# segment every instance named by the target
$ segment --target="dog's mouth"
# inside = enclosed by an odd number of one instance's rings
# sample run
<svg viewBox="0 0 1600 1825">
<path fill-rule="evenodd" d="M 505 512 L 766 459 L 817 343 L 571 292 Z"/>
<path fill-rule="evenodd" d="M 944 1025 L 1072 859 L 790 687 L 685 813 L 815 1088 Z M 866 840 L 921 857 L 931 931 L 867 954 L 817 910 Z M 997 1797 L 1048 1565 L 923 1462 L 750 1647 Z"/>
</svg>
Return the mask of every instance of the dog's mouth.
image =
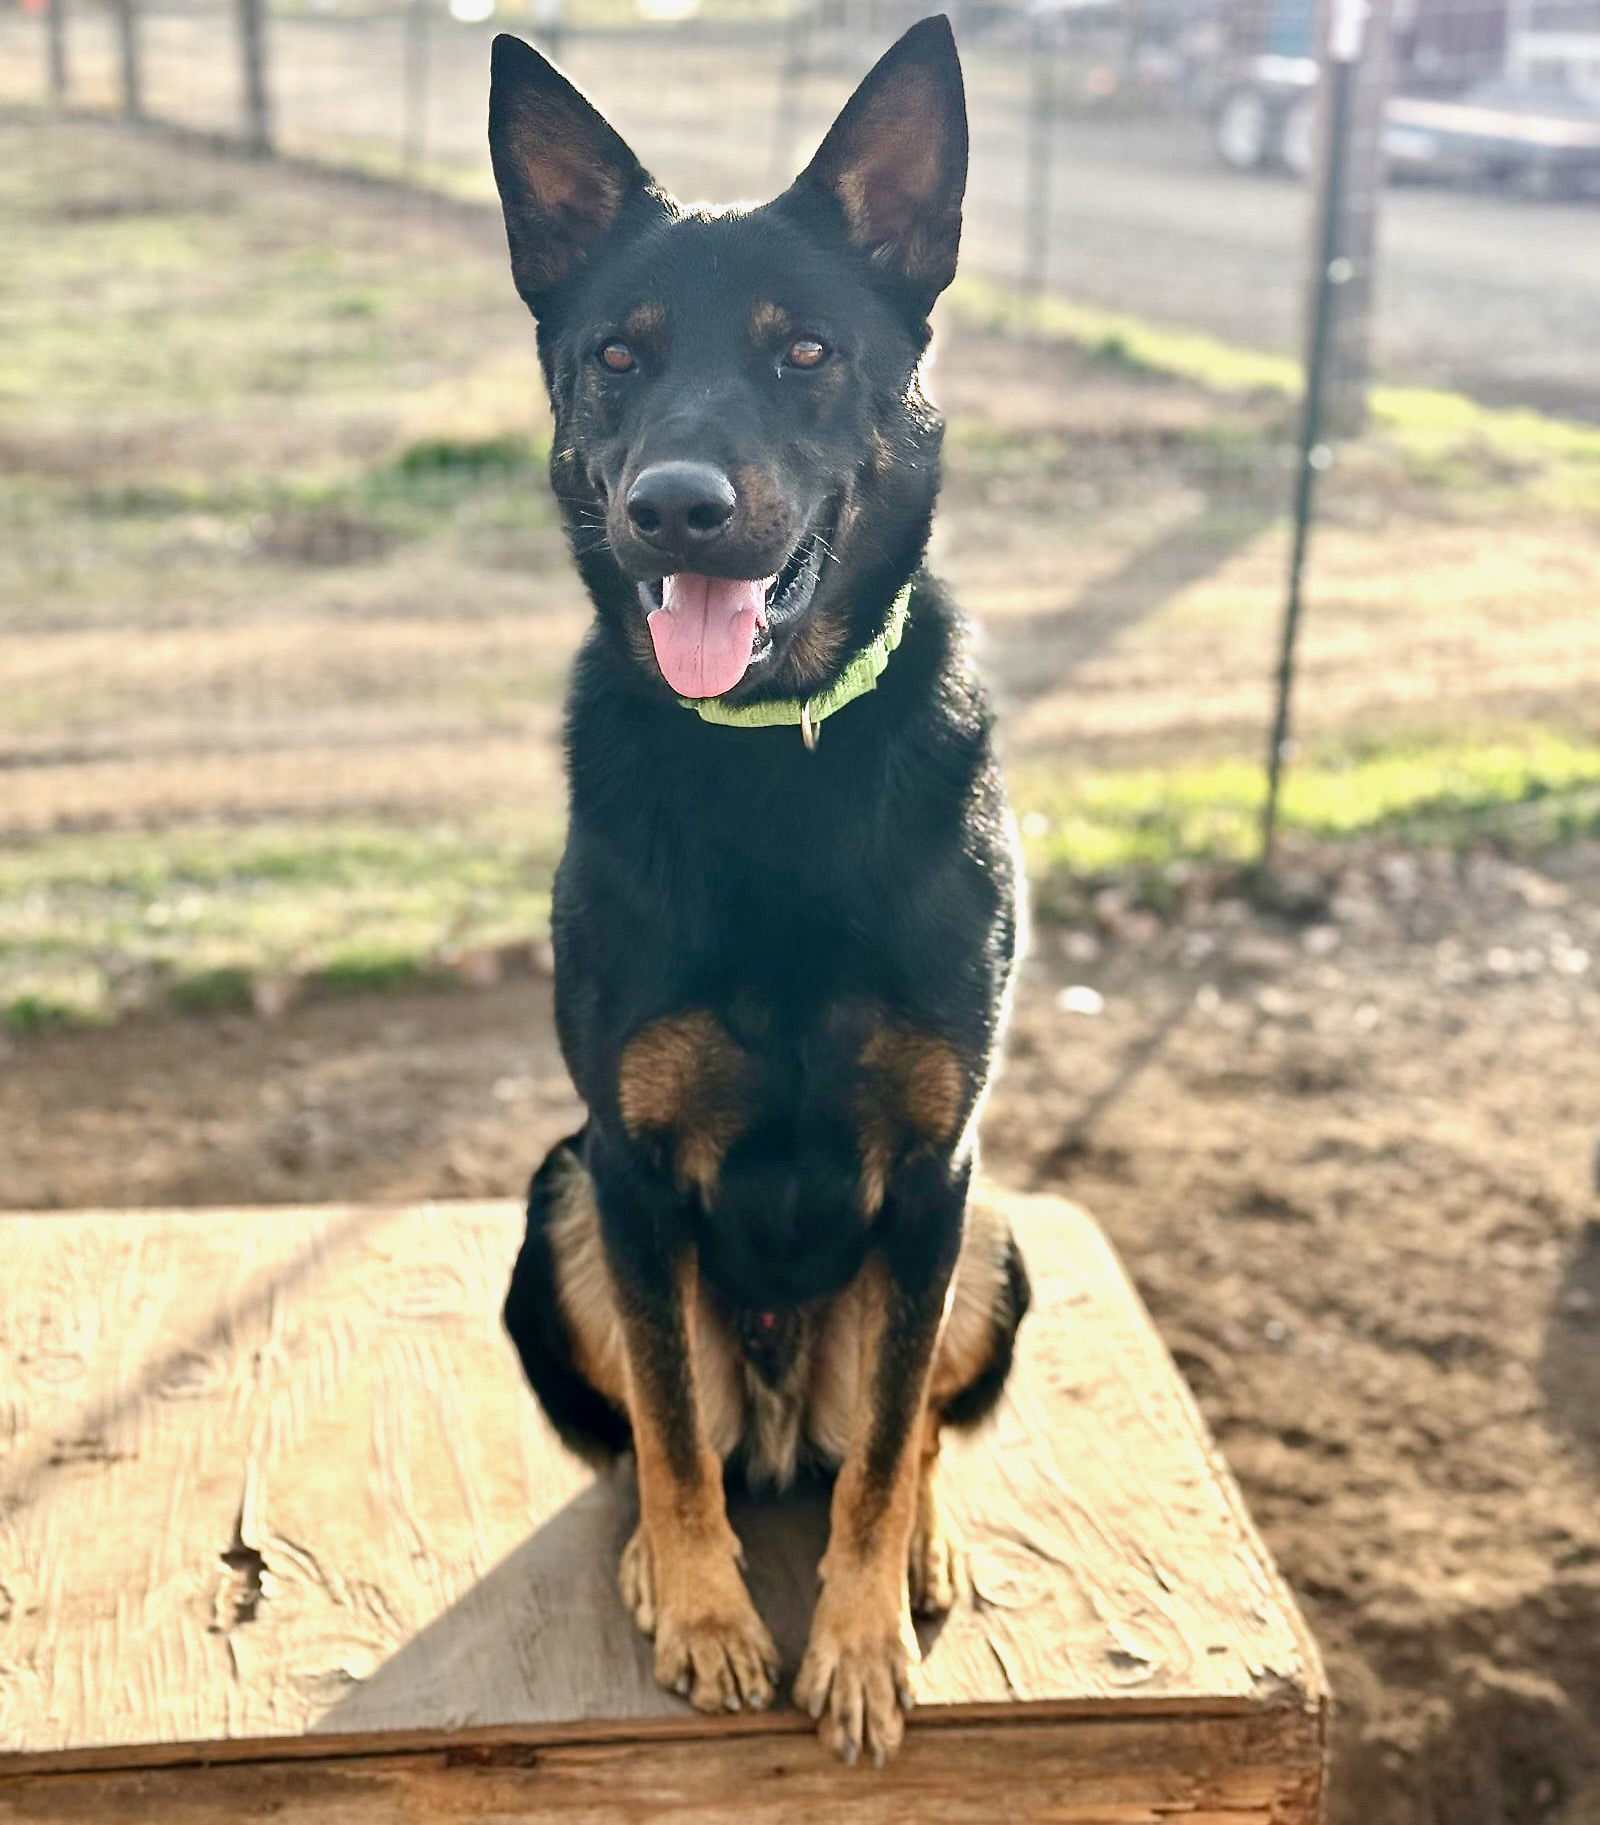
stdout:
<svg viewBox="0 0 1600 1825">
<path fill-rule="evenodd" d="M 761 579 L 722 578 L 684 571 L 638 586 L 657 662 L 665 682 L 681 697 L 700 699 L 720 696 L 738 686 L 752 669 L 770 658 L 774 632 L 806 609 L 820 577 L 823 543 L 817 534 L 806 535 L 777 574 Z"/>
</svg>

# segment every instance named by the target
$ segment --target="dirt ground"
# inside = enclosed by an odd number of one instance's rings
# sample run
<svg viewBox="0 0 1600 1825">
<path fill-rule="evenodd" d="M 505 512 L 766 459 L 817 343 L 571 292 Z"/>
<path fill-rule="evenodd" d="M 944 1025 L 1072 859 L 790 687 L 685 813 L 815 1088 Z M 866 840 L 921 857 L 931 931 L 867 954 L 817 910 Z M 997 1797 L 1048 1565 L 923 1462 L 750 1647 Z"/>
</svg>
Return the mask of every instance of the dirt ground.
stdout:
<svg viewBox="0 0 1600 1825">
<path fill-rule="evenodd" d="M 1590 1159 L 1600 1115 L 1600 848 L 1531 868 L 1485 855 L 1462 860 L 1375 849 L 1329 866 L 1308 917 L 1289 924 L 1209 894 L 1164 922 L 1105 894 L 1081 927 L 1041 932 L 1023 979 L 1006 1068 L 987 1123 L 987 1170 L 1010 1183 L 1063 1189 L 1095 1209 L 1119 1244 L 1324 1646 L 1340 1704 L 1332 1813 L 1336 1825 L 1596 1825 L 1600 1811 L 1600 1232 Z M 0 1203 L 110 1205 L 515 1194 L 540 1151 L 576 1114 L 552 1039 L 548 984 L 536 978 L 470 992 L 301 1007 L 278 1020 L 132 1021 L 113 1031 L 16 1041 L 0 1066 L 0 1132 L 8 1137 Z"/>
</svg>

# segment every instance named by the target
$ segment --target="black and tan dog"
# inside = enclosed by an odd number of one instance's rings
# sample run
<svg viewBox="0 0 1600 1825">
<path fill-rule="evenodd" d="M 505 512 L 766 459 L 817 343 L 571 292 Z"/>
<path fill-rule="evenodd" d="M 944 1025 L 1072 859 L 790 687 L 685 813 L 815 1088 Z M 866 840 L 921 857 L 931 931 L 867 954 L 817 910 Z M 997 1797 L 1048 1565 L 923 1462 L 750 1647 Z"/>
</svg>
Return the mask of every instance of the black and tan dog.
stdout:
<svg viewBox="0 0 1600 1825">
<path fill-rule="evenodd" d="M 1004 1225 L 969 1196 L 976 1116 L 994 1060 L 1017 933 L 1014 849 L 986 709 L 954 610 L 921 566 L 936 493 L 942 426 L 921 389 L 930 308 L 955 271 L 967 146 L 960 68 L 943 18 L 913 28 L 865 79 L 794 186 L 765 207 L 716 213 L 676 206 L 569 82 L 519 40 L 496 40 L 489 134 L 518 290 L 534 315 L 556 421 L 550 472 L 577 562 L 598 611 L 572 676 L 567 722 L 571 818 L 553 914 L 559 1038 L 589 1119 L 538 1171 L 505 1318 L 534 1389 L 569 1443 L 588 1454 L 635 1453 L 642 1518 L 620 1568 L 624 1596 L 656 1647 L 657 1676 L 705 1710 L 769 1704 L 777 1672 L 773 1645 L 747 1594 L 724 1504 L 724 1465 L 780 1485 L 806 1460 L 838 1467 L 820 1600 L 794 1692 L 844 1759 L 886 1757 L 900 1743 L 916 1653 L 909 1607 L 948 1608 L 957 1567 L 935 1484 L 941 1427 L 979 1420 L 999 1395 L 1028 1295 L 1023 1267 Z"/>
</svg>

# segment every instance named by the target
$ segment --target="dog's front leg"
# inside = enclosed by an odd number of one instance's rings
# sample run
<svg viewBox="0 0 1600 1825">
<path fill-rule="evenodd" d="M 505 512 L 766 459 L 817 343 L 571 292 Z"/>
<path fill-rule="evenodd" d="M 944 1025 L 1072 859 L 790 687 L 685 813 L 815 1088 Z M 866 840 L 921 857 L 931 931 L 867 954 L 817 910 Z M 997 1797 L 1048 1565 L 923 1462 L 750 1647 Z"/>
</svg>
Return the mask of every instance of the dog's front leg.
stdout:
<svg viewBox="0 0 1600 1825">
<path fill-rule="evenodd" d="M 624 1599 L 644 1633 L 655 1638 L 655 1677 L 704 1712 L 769 1706 L 777 1673 L 777 1651 L 748 1594 L 739 1568 L 740 1547 L 726 1515 L 721 1461 L 710 1439 L 704 1400 L 706 1332 L 697 1315 L 697 1274 L 693 1252 L 671 1247 L 665 1225 L 635 1188 L 607 1187 L 597 1174 L 602 1226 L 624 1340 L 627 1369 L 627 1405 L 636 1459 L 641 1522 L 623 1554 L 619 1579 Z"/>
<path fill-rule="evenodd" d="M 822 1589 L 795 1689 L 796 1702 L 817 1719 L 823 1744 L 852 1764 L 864 1750 L 880 1765 L 899 1748 L 912 1699 L 912 1672 L 920 1657 L 911 1621 L 906 1563 L 916 1520 L 928 1384 L 949 1281 L 959 1248 L 968 1173 L 927 1157 L 898 1174 L 885 1201 L 884 1250 L 869 1261 L 861 1289 L 859 1400 L 851 1441 L 834 1489 L 828 1545 L 820 1567 Z"/>
</svg>

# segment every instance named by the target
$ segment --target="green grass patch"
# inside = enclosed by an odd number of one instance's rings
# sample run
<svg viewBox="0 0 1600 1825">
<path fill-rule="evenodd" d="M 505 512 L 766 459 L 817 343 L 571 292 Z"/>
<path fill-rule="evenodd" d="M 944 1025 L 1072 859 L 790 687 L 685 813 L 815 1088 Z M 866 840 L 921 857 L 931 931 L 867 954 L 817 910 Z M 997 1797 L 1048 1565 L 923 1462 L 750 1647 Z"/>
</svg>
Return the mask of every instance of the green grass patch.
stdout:
<svg viewBox="0 0 1600 1825">
<path fill-rule="evenodd" d="M 441 972 L 430 967 L 431 957 L 424 957 L 396 948 L 364 947 L 343 950 L 329 959 L 315 974 L 316 985 L 327 995 L 352 995 L 393 992 L 440 979 Z"/>
<path fill-rule="evenodd" d="M 1091 357 L 1125 372 L 1136 371 L 1155 377 L 1180 378 L 1216 392 L 1294 394 L 1300 387 L 1300 365 L 1291 357 L 1239 347 L 1206 334 L 1162 326 L 1137 316 L 1063 298 L 1030 295 L 977 278 L 960 277 L 950 289 L 950 306 L 965 324 L 993 333 L 1028 336 L 1074 345 Z"/>
<path fill-rule="evenodd" d="M 443 951 L 541 936 L 548 927 L 549 886 L 560 843 L 559 824 L 518 812 L 447 824 L 391 824 L 352 819 L 62 838 L 0 854 L 0 1011 L 16 1029 L 107 1018 L 129 1007 L 158 1004 L 203 1011 L 247 1006 L 258 977 L 280 974 L 311 975 L 326 992 L 361 992 L 413 983 L 435 973 Z"/>
<path fill-rule="evenodd" d="M 1378 384 L 1371 390 L 1369 433 L 1351 452 L 1358 465 L 1363 457 L 1398 456 L 1413 480 L 1484 505 L 1525 513 L 1548 511 L 1589 515 L 1600 511 L 1600 427 L 1552 417 L 1530 409 L 1491 407 L 1446 390 Z M 979 329 L 1070 344 L 1091 360 L 1125 374 L 1181 380 L 1218 395 L 1252 396 L 1267 393 L 1297 399 L 1304 383 L 1301 365 L 1291 357 L 1240 347 L 1202 333 L 1169 327 L 1132 315 L 1066 299 L 1032 296 L 978 279 L 961 278 L 951 287 L 951 306 L 963 321 Z"/>
<path fill-rule="evenodd" d="M 1511 834 L 1529 844 L 1562 840 L 1600 828 L 1600 743 L 1530 729 L 1489 738 L 1332 747 L 1302 755 L 1287 775 L 1281 810 L 1283 830 L 1314 840 L 1340 840 L 1385 833 L 1434 842 L 1458 842 Z M 1045 913 L 1087 881 L 1159 869 L 1179 861 L 1243 863 L 1255 857 L 1266 782 L 1259 764 L 1229 759 L 1169 769 L 1053 772 L 1037 764 L 1019 768 L 1013 781 L 1029 864 Z"/>
<path fill-rule="evenodd" d="M 134 1006 L 163 1005 L 190 1012 L 248 1008 L 257 981 L 284 973 L 308 977 L 319 994 L 365 994 L 452 980 L 445 960 L 452 950 L 509 943 L 544 934 L 560 829 L 534 827 L 525 815 L 498 814 L 469 824 L 388 825 L 369 820 L 66 838 L 0 856 L 0 1020 L 14 1032 L 104 1020 Z M 1288 775 L 1282 822 L 1287 835 L 1325 842 L 1382 834 L 1445 843 L 1507 838 L 1529 847 L 1600 829 L 1600 743 L 1529 729 L 1482 739 L 1399 742 L 1318 750 L 1302 758 Z M 1016 768 L 1013 781 L 1038 908 L 1045 917 L 1077 906 L 1084 886 L 1111 878 L 1153 879 L 1177 861 L 1241 864 L 1254 858 L 1264 783 L 1258 766 L 1237 759 L 1173 768 L 1061 771 L 1036 762 Z"/>
</svg>

